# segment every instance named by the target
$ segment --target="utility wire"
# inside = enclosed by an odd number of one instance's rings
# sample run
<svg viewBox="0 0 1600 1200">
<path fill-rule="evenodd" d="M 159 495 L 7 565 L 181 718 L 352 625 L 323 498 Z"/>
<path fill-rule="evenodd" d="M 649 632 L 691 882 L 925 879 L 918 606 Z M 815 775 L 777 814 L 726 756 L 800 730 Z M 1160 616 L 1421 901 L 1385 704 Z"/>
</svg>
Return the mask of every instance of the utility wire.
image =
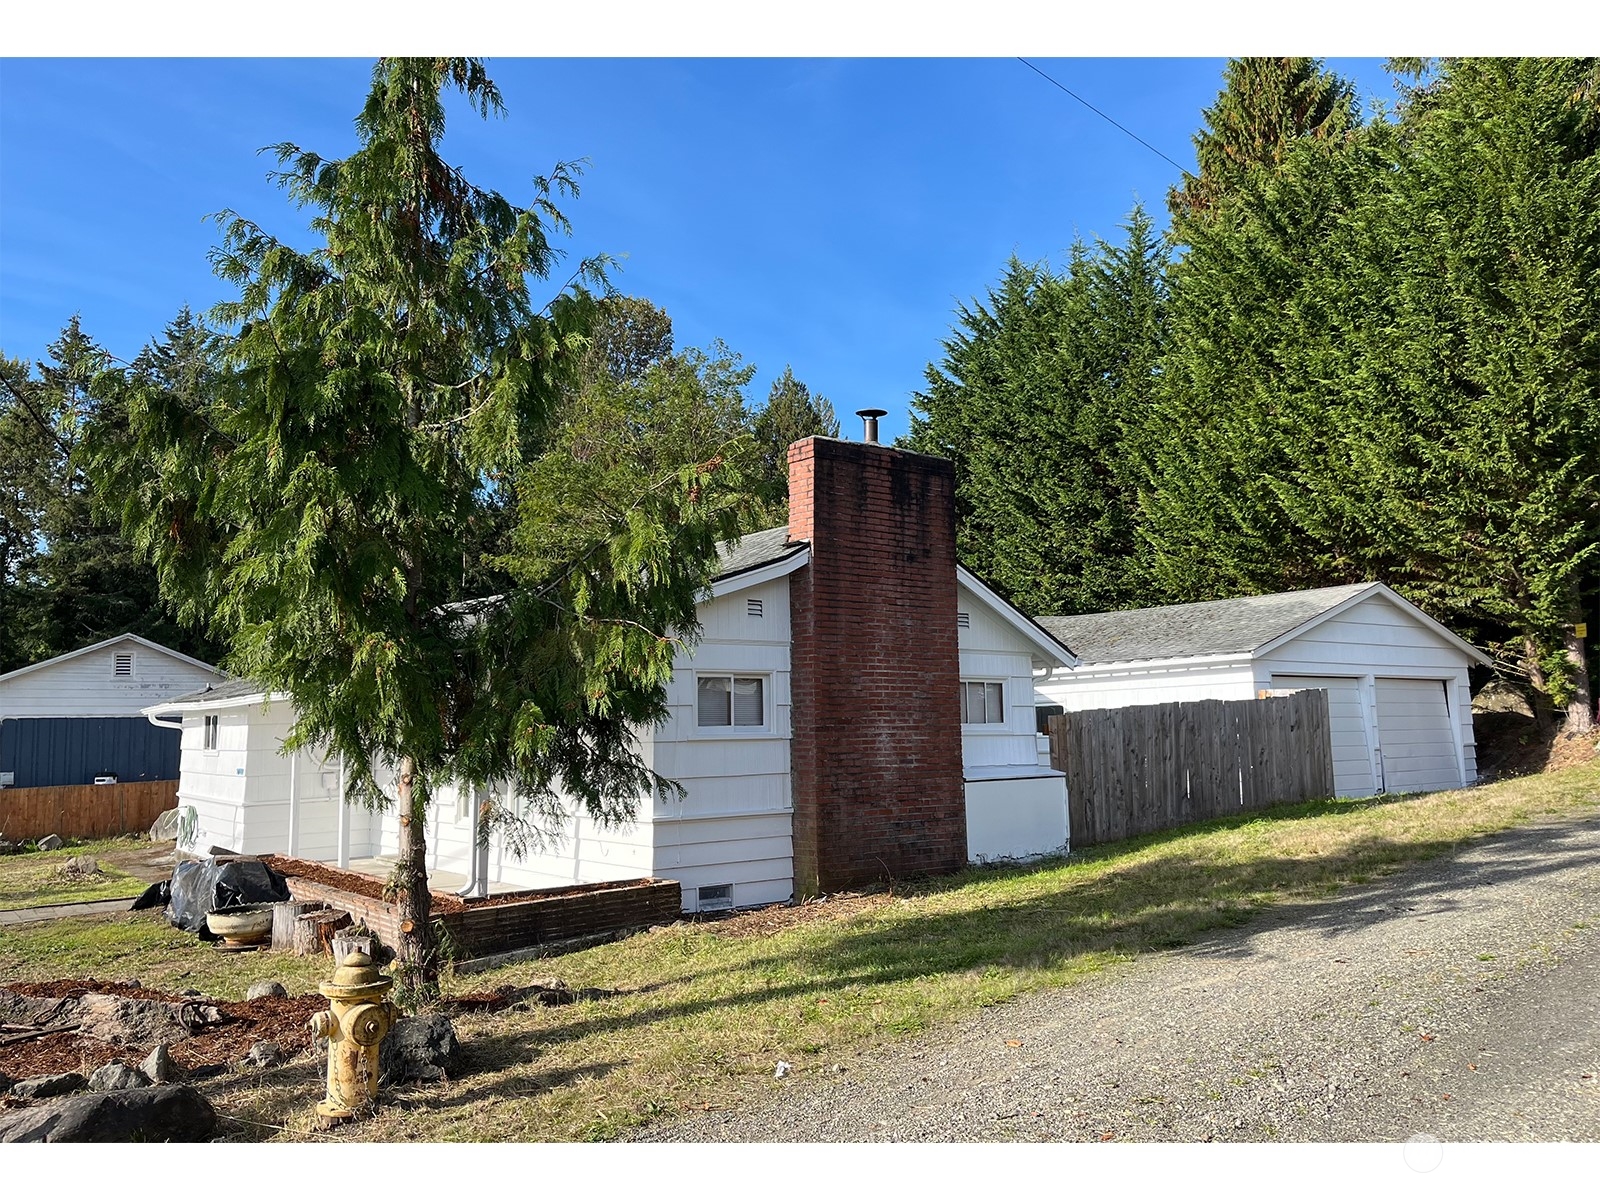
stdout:
<svg viewBox="0 0 1600 1200">
<path fill-rule="evenodd" d="M 1190 172 L 1161 151 L 1118 122 L 1024 58 L 1019 56 L 1017 60 L 1134 140 L 1160 157 L 1176 168 L 1186 177 L 1191 176 Z"/>
</svg>

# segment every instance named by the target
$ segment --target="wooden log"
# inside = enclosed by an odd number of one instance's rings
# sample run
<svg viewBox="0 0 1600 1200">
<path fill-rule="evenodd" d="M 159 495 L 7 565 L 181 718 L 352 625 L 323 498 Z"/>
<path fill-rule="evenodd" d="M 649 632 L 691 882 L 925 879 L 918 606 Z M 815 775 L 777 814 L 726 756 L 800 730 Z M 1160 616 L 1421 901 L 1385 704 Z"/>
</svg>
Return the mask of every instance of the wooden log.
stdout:
<svg viewBox="0 0 1600 1200">
<path fill-rule="evenodd" d="M 349 913 L 336 909 L 327 909 L 305 914 L 296 919 L 294 926 L 293 951 L 297 956 L 320 956 L 330 954 L 332 937 L 338 930 L 352 922 Z"/>
<path fill-rule="evenodd" d="M 295 930 L 298 919 L 307 913 L 323 910 L 327 906 L 319 902 L 308 902 L 289 901 L 274 904 L 270 946 L 273 951 L 293 952 L 295 944 Z"/>
</svg>

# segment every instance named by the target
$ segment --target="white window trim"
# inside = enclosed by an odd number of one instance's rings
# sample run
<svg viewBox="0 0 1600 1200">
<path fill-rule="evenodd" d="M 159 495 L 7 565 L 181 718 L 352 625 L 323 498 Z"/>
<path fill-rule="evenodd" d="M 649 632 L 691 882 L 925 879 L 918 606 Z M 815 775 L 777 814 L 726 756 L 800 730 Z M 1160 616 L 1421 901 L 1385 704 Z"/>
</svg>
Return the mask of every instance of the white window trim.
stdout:
<svg viewBox="0 0 1600 1200">
<path fill-rule="evenodd" d="M 689 723 L 692 736 L 698 739 L 729 740 L 773 737 L 775 732 L 775 715 L 772 672 L 755 670 L 706 670 L 694 672 L 690 717 L 694 718 Z M 762 726 L 701 726 L 698 721 L 699 683 L 701 678 L 758 678 L 762 680 L 763 722 Z"/>
<path fill-rule="evenodd" d="M 1002 719 L 997 722 L 985 722 L 979 723 L 963 722 L 960 727 L 965 732 L 992 732 L 1011 729 L 1012 706 L 1009 695 L 1011 682 L 1009 678 L 996 676 L 961 676 L 958 682 L 963 686 L 970 684 L 996 684 L 1000 686 Z"/>
<path fill-rule="evenodd" d="M 205 755 L 214 756 L 219 753 L 220 741 L 220 714 L 203 714 L 202 719 L 202 750 Z M 216 737 L 213 743 L 209 735 L 213 729 L 216 733 Z"/>
</svg>

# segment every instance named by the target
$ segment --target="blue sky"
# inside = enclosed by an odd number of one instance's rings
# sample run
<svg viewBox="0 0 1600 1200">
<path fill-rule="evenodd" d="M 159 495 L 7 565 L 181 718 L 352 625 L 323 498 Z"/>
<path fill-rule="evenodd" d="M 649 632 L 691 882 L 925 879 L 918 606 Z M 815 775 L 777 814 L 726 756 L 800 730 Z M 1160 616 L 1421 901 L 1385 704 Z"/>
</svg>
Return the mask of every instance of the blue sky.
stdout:
<svg viewBox="0 0 1600 1200">
<path fill-rule="evenodd" d="M 672 314 L 680 346 L 722 341 L 759 368 L 750 398 L 759 401 L 784 366 L 832 400 L 852 436 L 858 407 L 887 408 L 886 439 L 906 430 L 909 399 L 950 328 L 954 307 L 987 289 L 1010 255 L 1059 261 L 1076 236 L 1120 238 L 1119 224 L 1138 200 L 1165 226 L 1164 198 L 1178 171 L 1014 59 L 489 59 L 509 112 L 486 123 L 463 109 L 451 120 L 445 152 L 477 182 L 520 200 L 556 160 L 588 158 L 580 196 L 563 205 L 573 227 L 568 261 L 601 251 L 619 259 L 618 289 L 650 298 Z M 229 294 L 206 262 L 217 232 L 204 216 L 231 207 L 289 241 L 305 242 L 305 219 L 265 177 L 272 164 L 256 150 L 285 139 L 333 157 L 348 151 L 371 69 L 370 59 L 11 59 L 0 62 L 0 350 L 35 360 L 73 312 L 112 353 L 128 359 L 185 303 L 201 310 Z M 1223 59 L 1038 59 L 1031 61 L 1176 161 L 1193 167 L 1192 135 L 1219 88 Z M 1380 59 L 1331 59 L 1365 100 L 1394 98 Z"/>
</svg>

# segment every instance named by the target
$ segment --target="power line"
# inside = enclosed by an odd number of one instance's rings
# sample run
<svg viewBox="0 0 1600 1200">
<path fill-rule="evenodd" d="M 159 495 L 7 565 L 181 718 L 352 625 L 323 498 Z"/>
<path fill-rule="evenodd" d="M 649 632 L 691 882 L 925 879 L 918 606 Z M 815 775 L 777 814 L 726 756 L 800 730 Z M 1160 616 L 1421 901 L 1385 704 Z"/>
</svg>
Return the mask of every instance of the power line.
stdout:
<svg viewBox="0 0 1600 1200">
<path fill-rule="evenodd" d="M 1164 153 L 1093 105 L 1027 60 L 1019 56 L 1017 60 L 1043 78 L 1137 142 L 1157 155 L 1179 170 L 1187 178 L 1191 173 Z"/>
</svg>

